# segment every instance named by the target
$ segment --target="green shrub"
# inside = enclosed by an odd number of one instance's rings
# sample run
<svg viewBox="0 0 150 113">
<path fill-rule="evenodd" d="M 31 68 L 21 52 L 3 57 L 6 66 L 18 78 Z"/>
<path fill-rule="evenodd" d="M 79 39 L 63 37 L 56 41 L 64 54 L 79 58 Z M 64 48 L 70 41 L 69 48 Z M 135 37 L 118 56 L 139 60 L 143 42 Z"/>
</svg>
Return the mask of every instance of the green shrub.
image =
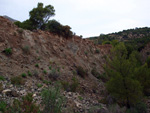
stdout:
<svg viewBox="0 0 150 113">
<path fill-rule="evenodd" d="M 21 105 L 21 101 L 20 101 L 16 99 L 14 99 L 12 106 L 9 106 L 9 108 L 7 110 L 8 113 L 21 113 L 22 111 Z"/>
<path fill-rule="evenodd" d="M 73 76 L 72 81 L 73 81 L 71 85 L 70 86 L 70 91 L 72 92 L 76 92 L 77 89 L 79 85 L 78 79 L 74 77 Z"/>
<path fill-rule="evenodd" d="M 61 81 L 61 83 L 65 91 L 70 91 L 70 87 L 69 82 L 65 81 Z"/>
<path fill-rule="evenodd" d="M 64 104 L 64 97 L 65 96 L 61 95 L 60 90 L 60 86 L 57 86 L 53 87 L 49 87 L 48 89 L 44 89 L 41 94 L 42 96 L 42 103 L 44 106 L 43 113 L 61 113 L 62 109 L 62 105 Z"/>
<path fill-rule="evenodd" d="M 88 52 L 86 51 L 84 52 L 87 57 L 88 53 Z"/>
<path fill-rule="evenodd" d="M 1 76 L 0 74 L 0 81 L 4 81 L 5 80 L 4 76 Z"/>
<path fill-rule="evenodd" d="M 95 53 L 99 54 L 97 53 L 100 53 L 100 51 L 101 50 L 97 49 L 96 48 Z"/>
<path fill-rule="evenodd" d="M 50 65 L 49 67 L 50 71 L 52 68 Z"/>
<path fill-rule="evenodd" d="M 78 75 L 79 75 L 83 78 L 87 76 L 87 74 L 85 70 L 80 66 L 79 67 L 78 65 L 77 70 Z"/>
<path fill-rule="evenodd" d="M 107 44 L 111 44 L 111 42 L 109 41 L 105 41 L 102 43 L 103 45 Z"/>
<path fill-rule="evenodd" d="M 42 71 L 44 72 L 42 73 L 47 74 L 47 71 L 45 70 Z"/>
<path fill-rule="evenodd" d="M 28 73 L 28 76 L 32 76 L 32 74 L 29 70 L 27 73 Z"/>
<path fill-rule="evenodd" d="M 73 34 L 71 30 L 71 27 L 67 25 L 66 26 L 62 26 L 61 29 L 61 33 L 63 37 L 68 38 L 72 38 Z"/>
<path fill-rule="evenodd" d="M 39 64 L 35 64 L 35 67 L 39 67 Z"/>
<path fill-rule="evenodd" d="M 48 20 L 47 27 L 46 29 L 51 32 L 55 34 L 61 35 L 61 27 L 62 27 L 60 23 L 58 21 L 54 20 L 50 20 L 49 22 Z"/>
<path fill-rule="evenodd" d="M 81 100 L 82 102 L 83 98 L 84 97 L 79 96 L 78 95 L 79 100 Z"/>
<path fill-rule="evenodd" d="M 7 55 L 11 55 L 12 53 L 12 49 L 10 48 L 6 48 L 4 51 L 5 54 Z"/>
<path fill-rule="evenodd" d="M 60 72 L 60 67 L 58 67 L 57 71 Z"/>
<path fill-rule="evenodd" d="M 52 82 L 51 81 L 43 80 L 43 84 L 44 83 L 48 85 L 50 85 Z"/>
<path fill-rule="evenodd" d="M 129 110 L 130 111 L 134 110 L 135 111 L 138 113 L 146 113 L 147 111 L 147 107 L 145 103 L 141 102 L 138 103 Z M 133 112 L 132 111 L 132 113 L 133 113 Z"/>
<path fill-rule="evenodd" d="M 33 102 L 33 98 L 31 93 L 28 93 L 26 96 L 22 97 L 22 99 L 20 101 L 15 99 L 12 106 L 9 107 L 7 113 L 40 113 L 40 111 L 39 106 L 38 106 Z"/>
<path fill-rule="evenodd" d="M 2 101 L 0 101 L 0 110 L 1 112 L 5 112 L 7 108 L 7 106 L 6 102 Z"/>
<path fill-rule="evenodd" d="M 21 75 L 24 79 L 25 78 L 27 77 L 26 73 L 22 73 Z"/>
<path fill-rule="evenodd" d="M 46 26 L 46 29 L 51 32 L 60 36 L 62 36 L 66 38 L 71 38 L 73 34 L 71 30 L 71 27 L 67 25 L 65 26 L 61 25 L 58 21 L 54 20 L 50 20 L 50 22 L 49 20 Z"/>
<path fill-rule="evenodd" d="M 21 76 L 17 76 L 15 77 L 11 77 L 11 83 L 15 85 L 24 85 L 25 82 Z"/>
<path fill-rule="evenodd" d="M 43 86 L 42 84 L 38 83 L 37 86 L 39 88 Z"/>
<path fill-rule="evenodd" d="M 57 78 L 61 75 L 54 69 L 52 70 L 51 71 L 48 75 L 49 77 L 55 79 L 53 80 L 57 80 Z"/>
</svg>

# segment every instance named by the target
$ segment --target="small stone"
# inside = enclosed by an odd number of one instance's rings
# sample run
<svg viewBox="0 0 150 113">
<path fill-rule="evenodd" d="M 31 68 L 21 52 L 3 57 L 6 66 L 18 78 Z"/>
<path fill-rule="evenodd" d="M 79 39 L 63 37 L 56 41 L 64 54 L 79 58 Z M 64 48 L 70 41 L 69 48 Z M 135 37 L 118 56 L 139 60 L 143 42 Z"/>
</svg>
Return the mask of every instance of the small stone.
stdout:
<svg viewBox="0 0 150 113">
<path fill-rule="evenodd" d="M 14 86 L 12 84 L 8 87 L 12 88 Z"/>
<path fill-rule="evenodd" d="M 11 92 L 11 90 L 10 89 L 6 89 L 1 92 L 4 94 Z"/>
<path fill-rule="evenodd" d="M 21 90 L 20 93 L 22 96 L 26 95 L 27 92 L 25 90 Z"/>
<path fill-rule="evenodd" d="M 33 95 L 32 97 L 36 97 L 38 95 L 34 94 Z"/>
<path fill-rule="evenodd" d="M 76 101 L 74 101 L 76 105 L 78 108 L 82 108 L 82 104 Z"/>
</svg>

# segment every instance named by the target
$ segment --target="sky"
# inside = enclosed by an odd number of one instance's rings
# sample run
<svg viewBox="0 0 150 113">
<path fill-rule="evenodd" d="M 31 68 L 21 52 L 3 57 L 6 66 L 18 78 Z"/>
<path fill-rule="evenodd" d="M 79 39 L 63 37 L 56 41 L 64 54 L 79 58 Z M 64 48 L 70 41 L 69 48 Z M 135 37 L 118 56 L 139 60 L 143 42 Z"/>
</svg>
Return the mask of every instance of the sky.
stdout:
<svg viewBox="0 0 150 113">
<path fill-rule="evenodd" d="M 150 0 L 0 0 L 0 14 L 1 16 L 6 15 L 14 19 L 21 21 L 23 21 L 29 18 L 29 11 L 30 11 L 37 6 L 38 2 L 41 2 L 45 5 L 43 6 L 50 5 L 54 6 L 56 16 L 49 18 L 51 19 L 55 19 L 64 25 L 68 25 L 73 29 L 71 30 L 77 34 L 77 35 L 81 35 L 84 37 L 98 36 L 101 34 L 107 34 L 109 33 L 121 31 L 127 29 L 139 27 L 150 27 Z"/>
</svg>

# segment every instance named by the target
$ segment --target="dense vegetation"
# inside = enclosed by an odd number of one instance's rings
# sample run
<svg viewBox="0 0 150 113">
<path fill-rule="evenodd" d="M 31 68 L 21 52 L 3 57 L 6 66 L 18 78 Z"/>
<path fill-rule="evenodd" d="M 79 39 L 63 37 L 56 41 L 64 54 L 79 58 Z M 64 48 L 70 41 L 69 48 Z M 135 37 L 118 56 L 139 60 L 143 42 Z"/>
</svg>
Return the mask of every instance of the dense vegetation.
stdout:
<svg viewBox="0 0 150 113">
<path fill-rule="evenodd" d="M 150 69 L 148 65 L 149 65 L 149 57 L 148 59 L 144 64 L 141 62 L 139 52 L 133 50 L 131 54 L 128 54 L 128 52 L 124 43 L 120 43 L 116 45 L 112 48 L 111 54 L 112 55 L 107 58 L 107 62 L 105 67 L 105 71 L 109 78 L 109 79 L 106 83 L 106 87 L 108 91 L 116 100 L 119 105 L 125 106 L 130 110 L 131 108 L 136 110 L 139 113 L 141 113 L 136 109 L 136 105 L 139 103 L 142 103 L 143 96 L 150 96 Z"/>
<path fill-rule="evenodd" d="M 144 103 L 143 98 L 150 96 L 150 87 L 149 89 L 150 83 L 150 57 L 147 57 L 147 60 L 143 63 L 140 55 L 140 51 L 150 42 L 150 28 L 146 27 L 144 28 L 140 28 L 125 30 L 121 32 L 104 35 L 102 34 L 98 37 L 94 37 L 90 39 L 93 40 L 95 44 L 111 44 L 113 48 L 112 49 L 110 54 L 111 55 L 107 57 L 107 62 L 105 66 L 105 72 L 109 79 L 106 82 L 106 88 L 109 93 L 114 99 L 114 101 L 120 105 L 121 106 L 126 106 L 127 108 L 127 112 L 132 113 L 146 113 L 146 106 Z M 146 55 L 149 56 L 149 54 Z"/>
<path fill-rule="evenodd" d="M 148 27 L 142 27 L 144 28 L 139 28 L 124 30 L 122 31 L 109 34 L 100 34 L 100 36 L 91 37 L 88 39 L 94 40 L 96 40 L 94 41 L 98 44 L 101 44 L 105 41 L 109 41 L 116 40 L 123 41 L 132 40 L 134 37 L 134 39 L 137 38 L 150 37 L 150 28 Z"/>
<path fill-rule="evenodd" d="M 138 28 L 134 29 L 124 30 L 121 32 L 114 33 L 105 35 L 103 34 L 102 34 L 98 37 L 91 37 L 90 39 L 94 41 L 95 44 L 110 44 L 114 46 L 115 45 L 120 42 L 124 42 L 125 45 L 128 52 L 128 55 L 132 53 L 132 51 L 138 51 L 140 52 L 146 45 L 147 44 L 150 42 L 150 28 L 146 27 L 142 28 Z"/>
<path fill-rule="evenodd" d="M 34 8 L 29 12 L 30 18 L 22 22 L 16 21 L 18 22 L 15 22 L 16 25 L 21 28 L 29 30 L 34 30 L 38 29 L 45 30 L 58 35 L 61 36 L 65 37 L 67 38 L 72 37 L 73 34 L 71 30 L 71 27 L 67 25 L 65 26 L 59 23 L 58 21 L 54 20 L 49 20 L 49 18 L 55 15 L 55 11 L 53 6 L 52 5 L 48 5 L 44 7 L 43 8 L 43 3 L 38 3 L 37 8 Z"/>
</svg>

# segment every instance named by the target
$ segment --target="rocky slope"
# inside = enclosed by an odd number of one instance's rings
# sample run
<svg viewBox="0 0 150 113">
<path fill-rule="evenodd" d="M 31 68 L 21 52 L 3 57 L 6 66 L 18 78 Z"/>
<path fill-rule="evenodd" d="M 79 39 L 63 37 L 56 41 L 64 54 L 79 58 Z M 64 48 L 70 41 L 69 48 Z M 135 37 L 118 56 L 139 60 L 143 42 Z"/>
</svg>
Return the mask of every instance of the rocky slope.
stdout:
<svg viewBox="0 0 150 113">
<path fill-rule="evenodd" d="M 74 76 L 79 82 L 79 86 L 76 92 L 72 92 L 62 91 L 62 92 L 67 98 L 68 105 L 67 107 L 72 109 L 72 111 L 81 112 L 86 112 L 94 106 L 101 105 L 103 109 L 101 110 L 106 110 L 106 106 L 98 102 L 105 96 L 105 90 L 103 82 L 99 80 L 91 74 L 91 71 L 94 67 L 101 75 L 103 72 L 103 66 L 105 62 L 105 58 L 109 51 L 111 47 L 110 45 L 99 45 L 97 46 L 93 44 L 93 42 L 87 39 L 82 39 L 77 36 L 73 36 L 73 38 L 68 39 L 54 35 L 48 32 L 39 30 L 31 32 L 31 31 L 21 29 L 17 27 L 11 22 L 3 17 L 0 17 L 0 75 L 4 76 L 5 81 L 0 81 L 2 85 L 1 90 L 0 97 L 5 100 L 9 103 L 13 103 L 12 102 L 14 98 L 19 98 L 24 95 L 30 92 L 34 94 L 34 99 L 37 100 L 37 103 L 40 103 L 40 93 L 43 88 L 49 86 L 43 81 L 50 81 L 52 86 L 54 82 L 58 81 L 71 83 Z M 11 78 L 16 76 L 20 76 L 24 73 L 28 73 L 31 72 L 33 76 L 27 76 L 23 78 L 25 80 L 25 84 L 18 87 L 11 82 Z M 82 77 L 78 75 L 77 67 L 81 66 L 87 72 L 86 77 Z M 58 71 L 58 77 L 49 77 L 52 70 Z M 11 54 L 9 55 L 6 54 L 6 49 L 11 49 Z M 79 99 L 80 95 L 84 99 Z M 38 86 L 41 84 L 41 87 Z"/>
</svg>

